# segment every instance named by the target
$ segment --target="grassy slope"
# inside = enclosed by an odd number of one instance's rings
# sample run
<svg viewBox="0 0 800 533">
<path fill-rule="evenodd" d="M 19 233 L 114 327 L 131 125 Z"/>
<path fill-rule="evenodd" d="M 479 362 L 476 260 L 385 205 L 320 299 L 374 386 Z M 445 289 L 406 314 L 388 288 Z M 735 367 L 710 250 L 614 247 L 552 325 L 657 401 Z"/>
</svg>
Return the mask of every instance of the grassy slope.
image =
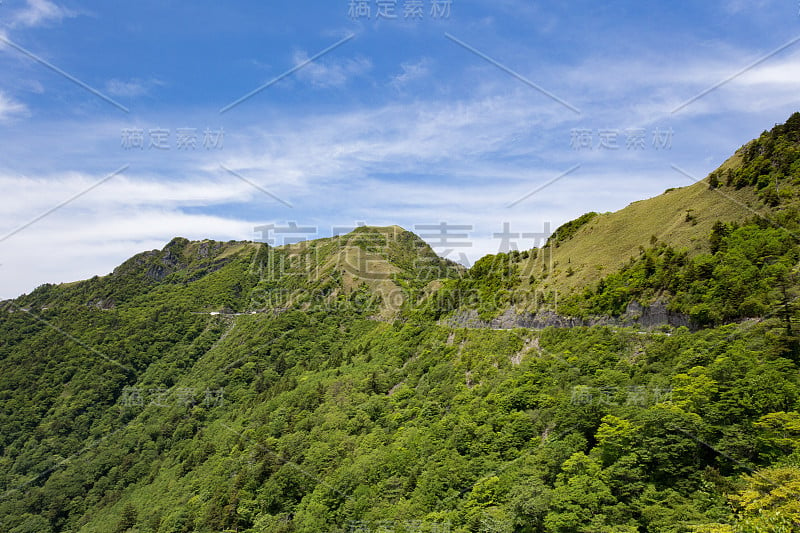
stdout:
<svg viewBox="0 0 800 533">
<path fill-rule="evenodd" d="M 421 290 L 434 280 L 458 275 L 464 268 L 438 257 L 428 245 L 418 237 L 398 226 L 359 228 L 349 234 L 274 248 L 273 259 L 264 258 L 267 270 L 262 275 L 262 288 L 267 292 L 277 286 L 286 297 L 284 306 L 295 305 L 310 305 L 309 298 L 316 299 L 321 295 L 327 300 L 348 296 L 363 287 L 372 295 L 379 297 L 380 305 L 377 316 L 385 321 L 395 317 L 409 295 Z M 294 279 L 294 283 L 280 278 L 287 273 Z M 254 302 L 252 309 L 261 309 L 266 305 Z M 273 299 L 265 299 L 267 306 L 275 304 Z"/>
<path fill-rule="evenodd" d="M 557 291 L 562 295 L 572 294 L 596 283 L 603 277 L 620 269 L 626 261 L 639 254 L 640 248 L 650 248 L 653 237 L 676 248 L 687 249 L 692 254 L 708 251 L 708 237 L 715 222 L 740 221 L 766 209 L 751 189 L 710 190 L 705 180 L 690 186 L 670 190 L 656 197 L 635 202 L 617 212 L 601 214 L 593 218 L 570 238 L 552 249 L 548 248 L 521 263 L 520 268 L 524 278 L 523 287 L 528 285 L 528 276 L 532 275 L 540 282 L 537 289 L 547 292 Z M 722 164 L 723 170 L 738 163 L 738 155 Z M 543 278 L 544 267 L 548 268 L 548 276 Z"/>
</svg>

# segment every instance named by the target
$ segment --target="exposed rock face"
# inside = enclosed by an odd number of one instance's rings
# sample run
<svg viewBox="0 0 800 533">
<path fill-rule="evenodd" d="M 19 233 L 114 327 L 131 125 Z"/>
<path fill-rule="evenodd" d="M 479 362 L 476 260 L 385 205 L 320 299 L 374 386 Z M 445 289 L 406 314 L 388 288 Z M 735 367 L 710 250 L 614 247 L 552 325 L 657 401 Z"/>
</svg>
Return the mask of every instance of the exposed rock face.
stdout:
<svg viewBox="0 0 800 533">
<path fill-rule="evenodd" d="M 625 313 L 618 317 L 600 316 L 581 318 L 560 315 L 552 311 L 541 311 L 534 313 L 518 313 L 513 306 L 496 318 L 489 321 L 479 319 L 477 311 L 471 310 L 458 312 L 452 317 L 444 321 L 450 326 L 457 327 L 503 329 L 512 329 L 518 327 L 532 329 L 543 329 L 549 327 L 563 328 L 600 325 L 617 326 L 634 326 L 645 329 L 652 329 L 663 326 L 679 327 L 684 326 L 693 330 L 693 325 L 688 316 L 668 310 L 665 302 L 658 301 L 649 306 L 643 306 L 637 302 L 633 302 L 627 306 Z"/>
<path fill-rule="evenodd" d="M 87 305 L 95 307 L 101 310 L 111 310 L 115 308 L 116 304 L 113 298 L 101 299 L 93 300 L 88 302 Z"/>
<path fill-rule="evenodd" d="M 205 241 L 200 244 L 198 252 L 198 256 L 201 258 L 207 258 L 209 257 L 209 253 L 210 243 L 207 241 Z"/>
<path fill-rule="evenodd" d="M 190 243 L 186 238 L 175 238 L 167 244 L 163 250 L 154 250 L 138 254 L 113 271 L 113 275 L 121 275 L 135 271 L 140 272 L 145 276 L 156 282 L 161 282 L 171 274 L 177 271 L 188 268 L 197 270 L 197 274 L 188 281 L 192 281 L 221 268 L 230 261 L 231 257 L 213 260 L 215 256 L 224 248 L 225 243 L 206 241 L 200 242 L 196 252 L 196 257 L 201 261 L 193 263 L 191 258 L 185 255 L 184 251 Z"/>
<path fill-rule="evenodd" d="M 688 316 L 672 311 L 668 310 L 666 302 L 659 300 L 649 306 L 643 306 L 637 302 L 632 302 L 627 306 L 626 311 L 620 318 L 624 320 L 627 324 L 637 324 L 647 329 L 665 325 L 676 327 L 683 326 L 692 329 L 694 326 Z"/>
<path fill-rule="evenodd" d="M 173 272 L 163 265 L 152 265 L 146 273 L 146 276 L 156 281 L 161 281 L 168 275 Z"/>
</svg>

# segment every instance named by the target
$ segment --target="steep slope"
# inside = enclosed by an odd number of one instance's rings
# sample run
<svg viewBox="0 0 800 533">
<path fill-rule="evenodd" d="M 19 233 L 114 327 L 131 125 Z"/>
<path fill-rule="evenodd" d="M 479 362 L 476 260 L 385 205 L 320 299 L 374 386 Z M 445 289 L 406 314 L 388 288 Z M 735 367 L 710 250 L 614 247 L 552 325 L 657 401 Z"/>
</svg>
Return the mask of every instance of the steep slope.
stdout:
<svg viewBox="0 0 800 533">
<path fill-rule="evenodd" d="M 708 238 L 715 222 L 740 222 L 759 213 L 767 214 L 772 210 L 760 201 L 752 189 L 721 191 L 708 188 L 707 179 L 690 186 L 669 190 L 661 195 L 647 200 L 638 201 L 617 212 L 597 215 L 576 231 L 571 238 L 557 241 L 552 250 L 548 250 L 530 264 L 520 265 L 523 271 L 530 271 L 536 276 L 542 272 L 542 265 L 551 269 L 543 288 L 562 291 L 566 295 L 597 282 L 604 276 L 619 270 L 628 260 L 637 256 L 641 248 L 650 248 L 658 241 L 694 254 L 709 251 Z M 722 166 L 735 164 L 735 158 Z"/>
<path fill-rule="evenodd" d="M 327 304 L 360 290 L 376 298 L 380 317 L 384 319 L 394 318 L 409 298 L 414 298 L 439 280 L 459 276 L 465 270 L 461 266 L 437 256 L 429 246 L 417 236 L 397 226 L 359 228 L 347 235 L 311 241 L 275 248 L 263 249 L 255 266 L 261 279 L 253 292 L 251 309 L 287 308 L 298 306 L 307 310 L 311 305 Z"/>
<path fill-rule="evenodd" d="M 246 275 L 254 256 L 261 246 L 254 243 L 232 241 L 225 243 L 208 240 L 197 242 L 191 242 L 183 238 L 175 238 L 162 249 L 140 253 L 123 263 L 107 276 L 96 276 L 89 280 L 57 285 L 46 284 L 12 302 L 16 307 L 29 308 L 36 311 L 61 306 L 88 306 L 109 310 L 125 303 L 135 305 L 135 301 L 147 301 L 151 298 L 158 298 L 165 291 L 191 285 L 197 287 L 198 301 L 194 304 L 199 308 L 229 306 L 236 309 L 243 304 L 243 295 L 247 293 L 254 280 Z"/>
<path fill-rule="evenodd" d="M 800 196 L 800 114 L 795 112 L 787 121 L 744 146 L 706 178 L 691 186 L 669 190 L 657 197 L 635 202 L 619 212 L 599 215 L 577 230 L 571 238 L 557 243 L 551 255 L 543 253 L 543 259 L 554 267 L 547 285 L 568 293 L 596 282 L 603 276 L 617 270 L 627 261 L 639 254 L 639 249 L 652 247 L 656 242 L 687 251 L 690 256 L 710 251 L 709 237 L 716 222 L 742 224 L 749 219 L 762 218 L 775 225 L 787 225 L 792 223 L 779 214 L 796 212 Z"/>
<path fill-rule="evenodd" d="M 448 295 L 470 293 L 454 305 L 437 306 L 437 317 L 456 308 L 476 310 L 484 322 L 503 314 L 502 324 L 531 323 L 530 313 L 556 313 L 584 319 L 594 314 L 594 323 L 609 315 L 635 316 L 642 305 L 656 304 L 663 319 L 669 311 L 682 314 L 675 322 L 693 321 L 697 326 L 776 314 L 778 306 L 783 306 L 784 321 L 794 297 L 787 288 L 794 285 L 800 227 L 800 112 L 743 147 L 704 180 L 687 187 L 671 189 L 657 197 L 636 202 L 615 213 L 589 213 L 559 228 L 543 248 L 485 257 L 465 276 L 465 281 L 448 283 Z M 775 287 L 783 287 L 781 295 L 769 294 Z M 702 284 L 716 286 L 704 292 Z M 526 315 L 515 320 L 514 313 Z M 738 292 L 735 298 L 725 292 Z"/>
</svg>

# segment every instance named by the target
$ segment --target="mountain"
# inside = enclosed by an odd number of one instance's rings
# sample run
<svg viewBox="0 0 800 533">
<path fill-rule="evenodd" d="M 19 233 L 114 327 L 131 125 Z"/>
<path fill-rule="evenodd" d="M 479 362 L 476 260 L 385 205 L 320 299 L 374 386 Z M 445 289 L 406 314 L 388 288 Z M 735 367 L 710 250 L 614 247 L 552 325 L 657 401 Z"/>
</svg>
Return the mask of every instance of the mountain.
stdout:
<svg viewBox="0 0 800 533">
<path fill-rule="evenodd" d="M 745 146 L 702 182 L 635 203 L 616 213 L 588 214 L 560 227 L 543 248 L 484 257 L 469 270 L 438 257 L 419 237 L 396 226 L 359 228 L 348 234 L 278 248 L 262 243 L 173 240 L 162 249 L 137 254 L 106 276 L 69 284 L 46 285 L 0 306 L 0 532 L 313 532 L 328 531 L 575 532 L 792 531 L 800 521 L 800 351 L 796 337 L 800 219 L 800 113 Z"/>
<path fill-rule="evenodd" d="M 639 255 L 641 248 L 650 248 L 656 242 L 687 250 L 692 254 L 710 251 L 708 238 L 716 222 L 728 223 L 742 220 L 757 213 L 767 213 L 771 210 L 761 202 L 753 188 L 723 190 L 709 188 L 706 179 L 690 186 L 668 190 L 661 195 L 647 200 L 638 201 L 617 212 L 584 216 L 571 226 L 559 228 L 553 241 L 552 257 L 546 253 L 545 261 L 554 267 L 546 286 L 568 293 L 599 281 L 603 277 L 620 269 L 628 260 Z M 735 156 L 720 168 L 733 167 L 739 158 Z"/>
<path fill-rule="evenodd" d="M 668 325 L 707 326 L 777 315 L 788 321 L 797 275 L 797 241 L 800 234 L 800 158 L 800 112 L 743 147 L 707 177 L 690 186 L 670 190 L 652 199 L 638 201 L 615 213 L 588 213 L 561 226 L 541 249 L 485 257 L 478 263 L 473 282 L 449 282 L 459 290 L 486 284 L 486 266 L 504 281 L 470 307 L 478 309 L 465 323 L 506 326 L 538 324 L 617 324 Z M 498 299 L 498 288 L 507 295 Z"/>
<path fill-rule="evenodd" d="M 710 251 L 709 237 L 715 223 L 740 223 L 759 216 L 786 225 L 785 214 L 796 211 L 799 202 L 797 177 L 800 170 L 796 144 L 800 138 L 800 113 L 796 113 L 785 122 L 744 146 L 707 177 L 688 187 L 670 189 L 658 197 L 636 202 L 617 212 L 583 217 L 557 230 L 552 260 L 548 253 L 546 260 L 555 266 L 548 286 L 570 292 L 598 281 L 605 275 L 619 269 L 629 259 L 638 255 L 641 248 L 650 248 L 655 241 L 680 249 L 685 249 L 692 255 Z M 566 274 L 570 267 L 573 274 Z"/>
</svg>

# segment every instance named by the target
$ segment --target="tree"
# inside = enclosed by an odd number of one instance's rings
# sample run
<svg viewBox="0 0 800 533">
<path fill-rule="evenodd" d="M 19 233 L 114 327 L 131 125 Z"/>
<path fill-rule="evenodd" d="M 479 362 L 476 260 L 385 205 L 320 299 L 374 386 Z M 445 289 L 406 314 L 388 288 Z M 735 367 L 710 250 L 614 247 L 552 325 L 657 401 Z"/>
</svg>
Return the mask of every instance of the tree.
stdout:
<svg viewBox="0 0 800 533">
<path fill-rule="evenodd" d="M 134 506 L 130 502 L 125 504 L 121 516 L 120 521 L 116 529 L 116 533 L 123 533 L 127 531 L 131 528 L 136 525 L 137 519 L 137 512 Z"/>
<path fill-rule="evenodd" d="M 796 524 L 800 523 L 800 467 L 786 466 L 765 469 L 743 477 L 746 486 L 743 490 L 729 497 L 736 511 L 738 520 L 732 531 L 738 533 L 773 532 L 777 533 L 795 531 Z"/>
<path fill-rule="evenodd" d="M 606 510 L 617 502 L 600 474 L 602 470 L 599 461 L 589 457 L 582 452 L 574 453 L 564 464 L 552 495 L 551 512 L 545 517 L 545 529 L 554 533 L 583 532 L 587 533 L 597 531 L 606 526 Z"/>
<path fill-rule="evenodd" d="M 754 425 L 759 431 L 761 438 L 768 447 L 773 448 L 777 448 L 779 456 L 786 454 L 791 454 L 793 451 L 800 450 L 800 413 L 796 412 L 781 412 L 770 413 L 761 417 Z"/>
</svg>

